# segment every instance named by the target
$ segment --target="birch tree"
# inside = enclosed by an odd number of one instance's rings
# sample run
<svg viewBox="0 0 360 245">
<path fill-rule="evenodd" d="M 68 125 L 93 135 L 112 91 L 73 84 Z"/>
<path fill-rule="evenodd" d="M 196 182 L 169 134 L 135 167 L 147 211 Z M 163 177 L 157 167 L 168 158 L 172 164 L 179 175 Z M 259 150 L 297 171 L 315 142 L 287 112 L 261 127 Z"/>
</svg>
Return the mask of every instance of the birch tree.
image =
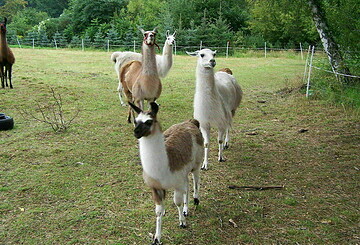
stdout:
<svg viewBox="0 0 360 245">
<path fill-rule="evenodd" d="M 312 15 L 315 25 L 320 37 L 324 50 L 328 57 L 331 66 L 333 71 L 336 75 L 339 81 L 343 83 L 347 84 L 355 80 L 349 76 L 352 76 L 349 69 L 345 63 L 338 45 L 334 39 L 333 35 L 328 27 L 327 21 L 325 17 L 324 11 L 321 5 L 321 0 L 307 0 L 310 7 Z M 338 75 L 340 73 L 346 76 Z"/>
</svg>

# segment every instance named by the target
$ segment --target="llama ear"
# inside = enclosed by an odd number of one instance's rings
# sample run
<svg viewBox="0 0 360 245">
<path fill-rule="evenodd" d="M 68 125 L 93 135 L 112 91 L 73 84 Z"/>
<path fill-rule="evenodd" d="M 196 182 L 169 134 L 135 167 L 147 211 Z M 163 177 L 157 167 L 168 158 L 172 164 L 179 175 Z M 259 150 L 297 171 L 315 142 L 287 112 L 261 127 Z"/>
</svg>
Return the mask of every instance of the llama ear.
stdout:
<svg viewBox="0 0 360 245">
<path fill-rule="evenodd" d="M 190 52 L 186 51 L 187 54 L 191 56 L 197 56 L 199 52 L 200 51 Z"/>
<path fill-rule="evenodd" d="M 130 102 L 128 102 L 129 104 L 136 113 L 141 114 L 139 113 L 143 112 L 141 109 L 132 103 Z"/>
<path fill-rule="evenodd" d="M 145 32 L 144 29 L 140 28 L 139 29 L 144 36 Z"/>
<path fill-rule="evenodd" d="M 170 34 L 169 30 L 167 30 L 166 32 L 166 36 L 167 38 Z"/>
<path fill-rule="evenodd" d="M 176 35 L 176 29 L 173 34 L 174 39 Z"/>
<path fill-rule="evenodd" d="M 151 102 L 150 104 L 151 108 L 151 112 L 155 115 L 158 113 L 159 107 L 157 103 L 155 102 Z"/>
<path fill-rule="evenodd" d="M 7 17 L 4 17 L 4 23 L 6 27 L 7 21 Z"/>
<path fill-rule="evenodd" d="M 159 27 L 155 27 L 153 30 L 153 32 L 157 33 L 157 28 Z"/>
</svg>

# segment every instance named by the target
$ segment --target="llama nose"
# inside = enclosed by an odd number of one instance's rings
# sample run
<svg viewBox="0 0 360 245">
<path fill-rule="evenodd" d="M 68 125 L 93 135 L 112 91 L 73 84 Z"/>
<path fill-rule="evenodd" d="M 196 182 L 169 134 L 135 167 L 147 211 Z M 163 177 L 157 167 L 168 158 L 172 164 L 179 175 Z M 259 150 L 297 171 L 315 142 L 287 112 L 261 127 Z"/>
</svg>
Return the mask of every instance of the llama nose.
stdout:
<svg viewBox="0 0 360 245">
<path fill-rule="evenodd" d="M 216 66 L 216 62 L 215 59 L 211 59 L 210 62 L 211 66 L 214 67 Z"/>
</svg>

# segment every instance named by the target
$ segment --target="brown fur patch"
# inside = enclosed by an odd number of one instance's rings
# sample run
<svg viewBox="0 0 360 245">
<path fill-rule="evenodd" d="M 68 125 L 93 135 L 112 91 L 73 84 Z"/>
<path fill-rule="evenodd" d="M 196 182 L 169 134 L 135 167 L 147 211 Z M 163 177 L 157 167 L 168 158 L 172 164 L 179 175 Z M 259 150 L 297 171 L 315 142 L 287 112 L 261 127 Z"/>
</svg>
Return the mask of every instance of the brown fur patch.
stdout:
<svg viewBox="0 0 360 245">
<path fill-rule="evenodd" d="M 196 143 L 202 146 L 203 144 L 203 138 L 199 129 L 191 120 L 185 122 L 178 124 L 172 126 L 164 132 L 166 149 L 168 154 L 170 170 L 173 172 L 182 169 L 184 165 L 185 165 L 191 160 L 192 154 L 192 140 L 190 145 L 188 140 L 195 136 Z"/>
<path fill-rule="evenodd" d="M 218 71 L 220 71 L 225 72 L 231 75 L 233 75 L 233 71 L 232 73 L 231 69 L 227 68 L 223 68 Z"/>
</svg>

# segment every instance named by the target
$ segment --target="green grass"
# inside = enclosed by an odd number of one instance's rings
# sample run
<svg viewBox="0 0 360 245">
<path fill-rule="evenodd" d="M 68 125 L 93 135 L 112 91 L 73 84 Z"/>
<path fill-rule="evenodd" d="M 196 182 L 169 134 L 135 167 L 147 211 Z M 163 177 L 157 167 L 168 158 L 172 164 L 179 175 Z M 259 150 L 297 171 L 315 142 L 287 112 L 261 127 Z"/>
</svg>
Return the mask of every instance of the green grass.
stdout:
<svg viewBox="0 0 360 245">
<path fill-rule="evenodd" d="M 13 90 L 0 89 L 1 111 L 14 118 L 16 127 L 10 131 L 0 131 L 0 244 L 150 244 L 149 233 L 155 233 L 155 214 L 149 191 L 142 181 L 142 170 L 139 164 L 137 141 L 132 134 L 133 126 L 126 123 L 127 109 L 120 106 L 116 91 L 117 81 L 109 53 L 66 50 L 13 49 L 17 59 L 14 68 Z M 244 100 L 235 117 L 231 146 L 225 153 L 228 162 L 216 163 L 216 131 L 211 132 L 210 170 L 201 173 L 201 202 L 197 210 L 191 205 L 187 229 L 178 229 L 177 212 L 169 193 L 166 203 L 167 212 L 163 222 L 163 244 L 360 244 L 359 227 L 359 171 L 360 121 L 343 111 L 342 107 L 331 106 L 318 100 L 308 100 L 300 93 L 279 93 L 299 86 L 304 64 L 298 57 L 286 54 L 280 57 L 256 58 L 217 58 L 218 67 L 230 67 L 244 91 Z M 158 101 L 161 105 L 158 118 L 164 128 L 192 117 L 192 107 L 196 58 L 185 56 L 176 56 L 174 65 L 167 78 L 163 80 L 163 92 Z M 69 115 L 79 107 L 81 111 L 69 130 L 63 133 L 54 133 L 48 125 L 21 116 L 20 108 L 36 114 L 35 102 L 46 103 L 52 87 L 64 98 L 64 108 Z M 227 185 L 285 185 L 284 190 L 252 191 L 230 190 Z M 299 133 L 299 129 L 308 129 L 306 133 Z M 236 223 L 237 227 L 230 223 L 230 218 Z"/>
</svg>

